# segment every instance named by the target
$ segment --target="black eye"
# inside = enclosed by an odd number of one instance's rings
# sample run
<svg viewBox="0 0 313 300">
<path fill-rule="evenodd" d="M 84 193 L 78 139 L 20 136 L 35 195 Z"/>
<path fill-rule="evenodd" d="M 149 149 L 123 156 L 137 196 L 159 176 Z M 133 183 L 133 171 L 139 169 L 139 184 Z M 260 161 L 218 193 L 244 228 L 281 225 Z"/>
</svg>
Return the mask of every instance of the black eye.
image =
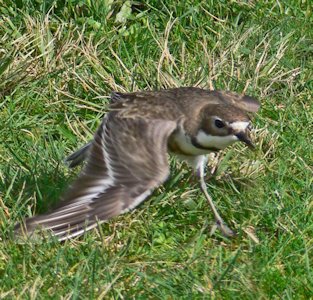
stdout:
<svg viewBox="0 0 313 300">
<path fill-rule="evenodd" d="M 225 127 L 225 124 L 223 123 L 224 122 L 218 119 L 215 120 L 215 125 L 217 128 L 221 128 Z"/>
</svg>

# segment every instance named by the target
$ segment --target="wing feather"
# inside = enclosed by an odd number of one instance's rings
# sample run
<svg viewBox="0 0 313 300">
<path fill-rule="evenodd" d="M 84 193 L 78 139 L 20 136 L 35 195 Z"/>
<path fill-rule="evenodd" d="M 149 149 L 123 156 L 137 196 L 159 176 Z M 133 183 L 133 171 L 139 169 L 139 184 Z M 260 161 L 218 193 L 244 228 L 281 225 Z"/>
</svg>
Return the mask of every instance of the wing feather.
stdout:
<svg viewBox="0 0 313 300">
<path fill-rule="evenodd" d="M 142 202 L 158 186 L 165 181 L 169 173 L 169 168 L 167 158 L 167 139 L 176 127 L 176 123 L 172 121 L 157 120 L 131 119 L 119 118 L 115 112 L 111 112 L 104 119 L 88 149 L 87 162 L 80 175 L 65 194 L 57 207 L 48 213 L 27 219 L 23 225 L 17 224 L 15 232 L 18 237 L 23 233 L 29 236 L 41 229 L 48 230 L 61 241 L 79 235 L 105 221 L 111 218 L 134 208 Z"/>
</svg>

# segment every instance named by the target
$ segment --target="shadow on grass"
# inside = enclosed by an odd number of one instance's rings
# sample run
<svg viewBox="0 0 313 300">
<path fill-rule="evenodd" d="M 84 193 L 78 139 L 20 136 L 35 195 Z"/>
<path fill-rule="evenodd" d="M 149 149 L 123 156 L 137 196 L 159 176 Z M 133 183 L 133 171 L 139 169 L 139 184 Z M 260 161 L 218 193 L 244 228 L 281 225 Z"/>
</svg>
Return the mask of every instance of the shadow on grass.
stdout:
<svg viewBox="0 0 313 300">
<path fill-rule="evenodd" d="M 62 195 L 70 184 L 74 181 L 77 176 L 77 172 L 75 171 L 67 175 L 63 168 L 58 165 L 55 169 L 51 170 L 37 169 L 36 173 L 19 170 L 15 179 L 9 168 L 3 172 L 6 180 L 0 183 L 0 190 L 6 193 L 9 189 L 11 190 L 6 201 L 7 206 L 12 208 L 16 207 L 20 211 L 24 209 L 26 205 L 36 205 L 35 212 L 37 214 L 46 212 L 55 206 L 59 201 Z M 29 199 L 36 197 L 36 203 L 30 203 Z M 15 199 L 20 200 L 16 203 Z"/>
</svg>

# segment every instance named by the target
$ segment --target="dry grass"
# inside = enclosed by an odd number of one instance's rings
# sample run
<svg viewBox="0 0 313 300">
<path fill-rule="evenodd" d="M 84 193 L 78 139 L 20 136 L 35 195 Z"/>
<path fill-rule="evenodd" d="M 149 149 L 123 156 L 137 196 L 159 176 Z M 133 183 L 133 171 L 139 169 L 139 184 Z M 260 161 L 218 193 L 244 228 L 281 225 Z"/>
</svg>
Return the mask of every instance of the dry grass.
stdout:
<svg viewBox="0 0 313 300">
<path fill-rule="evenodd" d="M 89 298 L 188 299 L 192 298 L 241 299 L 307 299 L 312 296 L 313 277 L 311 269 L 313 240 L 312 199 L 312 80 L 312 38 L 309 9 L 304 1 L 298 8 L 291 3 L 263 3 L 234 1 L 230 4 L 211 4 L 205 1 L 184 4 L 151 2 L 135 6 L 131 12 L 125 3 L 74 1 L 50 8 L 29 3 L 19 9 L 1 3 L 0 38 L 0 161 L 0 215 L 2 244 L 0 248 L 0 298 L 34 299 L 47 298 Z M 240 146 L 224 151 L 216 176 L 208 183 L 215 201 L 224 217 L 240 234 L 235 240 L 228 240 L 218 235 L 210 237 L 211 214 L 196 183 L 184 165 L 172 161 L 173 169 L 171 179 L 137 210 L 113 220 L 81 238 L 61 244 L 56 243 L 16 245 L 10 238 L 16 220 L 49 208 L 75 175 L 63 166 L 63 157 L 90 139 L 105 112 L 111 90 L 128 91 L 190 85 L 208 88 L 227 89 L 256 96 L 262 101 L 262 110 L 256 119 L 255 139 L 258 149 L 253 153 Z"/>
</svg>

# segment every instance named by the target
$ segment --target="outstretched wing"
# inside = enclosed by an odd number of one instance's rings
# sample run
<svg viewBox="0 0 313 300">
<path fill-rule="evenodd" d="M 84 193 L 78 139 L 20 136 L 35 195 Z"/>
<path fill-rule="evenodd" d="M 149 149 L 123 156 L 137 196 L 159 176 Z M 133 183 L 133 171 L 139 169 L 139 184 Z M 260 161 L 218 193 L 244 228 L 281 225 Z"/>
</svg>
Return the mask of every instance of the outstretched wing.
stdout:
<svg viewBox="0 0 313 300">
<path fill-rule="evenodd" d="M 92 143 L 91 141 L 83 146 L 67 157 L 65 158 L 64 162 L 66 163 L 69 168 L 74 168 L 81 164 L 87 159 L 89 150 L 90 150 Z M 124 101 L 128 100 L 128 94 L 121 93 L 113 91 L 110 96 L 111 103 L 115 103 Z"/>
<path fill-rule="evenodd" d="M 116 113 L 111 112 L 104 119 L 96 134 L 88 152 L 87 162 L 80 176 L 72 185 L 57 208 L 46 214 L 33 217 L 26 220 L 23 227 L 19 223 L 16 227 L 16 235 L 24 233 L 28 236 L 39 228 L 49 230 L 61 241 L 81 234 L 106 220 L 135 208 L 139 204 L 157 187 L 166 180 L 169 173 L 169 168 L 167 158 L 167 139 L 176 127 L 176 123 L 171 121 L 135 119 L 125 119 L 117 117 Z"/>
<path fill-rule="evenodd" d="M 90 150 L 92 143 L 91 141 L 83 146 L 67 157 L 66 157 L 64 161 L 68 166 L 70 168 L 74 168 L 81 164 L 87 159 L 89 150 Z M 115 102 L 123 101 L 125 97 L 123 93 L 120 93 L 113 91 L 110 96 L 110 99 L 112 103 L 117 103 Z"/>
</svg>

